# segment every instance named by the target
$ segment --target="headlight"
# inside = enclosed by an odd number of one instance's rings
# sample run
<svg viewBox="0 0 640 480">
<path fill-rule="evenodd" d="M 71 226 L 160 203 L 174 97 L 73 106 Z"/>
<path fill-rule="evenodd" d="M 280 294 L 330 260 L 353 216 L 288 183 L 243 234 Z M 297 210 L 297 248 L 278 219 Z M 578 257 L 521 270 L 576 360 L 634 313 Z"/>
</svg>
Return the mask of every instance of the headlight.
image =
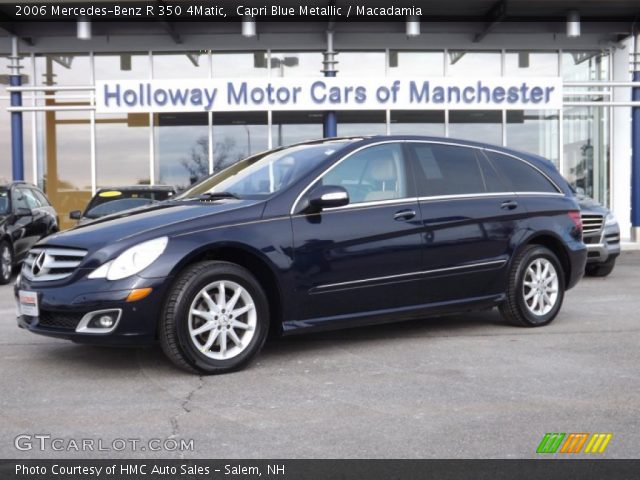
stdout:
<svg viewBox="0 0 640 480">
<path fill-rule="evenodd" d="M 612 213 L 608 213 L 605 218 L 605 226 L 612 226 L 617 224 L 617 221 L 615 217 Z"/>
<path fill-rule="evenodd" d="M 168 242 L 168 237 L 162 237 L 156 239 L 144 242 L 128 249 L 121 254 L 115 259 L 104 264 L 92 272 L 88 277 L 92 279 L 101 278 L 105 278 L 109 280 L 118 280 L 138 273 L 146 268 L 154 262 L 164 251 Z"/>
</svg>

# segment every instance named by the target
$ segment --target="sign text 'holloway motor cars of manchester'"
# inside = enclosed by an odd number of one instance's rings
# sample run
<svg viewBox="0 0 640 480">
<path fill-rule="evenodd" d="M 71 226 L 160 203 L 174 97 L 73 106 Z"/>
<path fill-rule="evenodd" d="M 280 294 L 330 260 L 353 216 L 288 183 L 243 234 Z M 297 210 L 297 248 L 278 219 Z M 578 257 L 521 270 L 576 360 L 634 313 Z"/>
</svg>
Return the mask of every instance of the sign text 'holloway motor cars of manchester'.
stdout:
<svg viewBox="0 0 640 480">
<path fill-rule="evenodd" d="M 562 80 L 556 77 L 528 78 L 482 78 L 466 79 L 441 77 L 368 80 L 344 77 L 316 79 L 225 79 L 203 80 L 193 79 L 171 80 L 109 80 L 96 82 L 96 111 L 106 113 L 164 111 L 168 112 L 280 110 L 284 111 L 331 110 L 376 110 L 389 108 L 411 110 L 443 109 L 449 107 L 462 107 L 466 109 L 557 109 L 562 107 Z"/>
</svg>

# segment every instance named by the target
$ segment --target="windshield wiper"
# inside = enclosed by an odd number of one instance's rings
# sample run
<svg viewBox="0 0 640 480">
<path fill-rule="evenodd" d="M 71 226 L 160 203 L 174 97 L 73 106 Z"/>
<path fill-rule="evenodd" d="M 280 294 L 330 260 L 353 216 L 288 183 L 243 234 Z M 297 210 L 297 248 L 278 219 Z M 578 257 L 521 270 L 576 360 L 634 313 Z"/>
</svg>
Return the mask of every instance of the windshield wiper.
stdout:
<svg viewBox="0 0 640 480">
<path fill-rule="evenodd" d="M 240 199 L 240 197 L 233 193 L 224 191 L 226 192 L 209 192 L 205 193 L 193 198 L 200 200 L 209 200 L 222 199 L 227 198 Z"/>
</svg>

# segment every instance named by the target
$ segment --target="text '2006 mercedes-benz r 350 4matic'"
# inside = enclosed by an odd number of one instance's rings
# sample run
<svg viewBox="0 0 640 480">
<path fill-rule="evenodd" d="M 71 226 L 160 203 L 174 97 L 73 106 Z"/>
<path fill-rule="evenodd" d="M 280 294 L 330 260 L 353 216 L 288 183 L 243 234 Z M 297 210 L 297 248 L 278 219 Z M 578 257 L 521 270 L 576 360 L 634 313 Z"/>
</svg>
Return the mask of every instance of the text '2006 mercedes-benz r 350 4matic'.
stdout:
<svg viewBox="0 0 640 480">
<path fill-rule="evenodd" d="M 497 306 L 507 321 L 520 326 L 543 326 L 557 316 L 566 290 L 574 286 L 583 275 L 586 259 L 579 206 L 570 188 L 551 163 L 543 158 L 488 145 L 448 139 L 403 136 L 329 139 L 280 148 L 245 159 L 205 179 L 174 199 L 104 218 L 42 240 L 29 253 L 15 287 L 19 310 L 19 325 L 35 333 L 95 344 L 141 344 L 159 341 L 166 355 L 178 366 L 195 373 L 221 373 L 242 367 L 260 351 L 270 330 L 285 334 L 414 318 Z"/>
</svg>

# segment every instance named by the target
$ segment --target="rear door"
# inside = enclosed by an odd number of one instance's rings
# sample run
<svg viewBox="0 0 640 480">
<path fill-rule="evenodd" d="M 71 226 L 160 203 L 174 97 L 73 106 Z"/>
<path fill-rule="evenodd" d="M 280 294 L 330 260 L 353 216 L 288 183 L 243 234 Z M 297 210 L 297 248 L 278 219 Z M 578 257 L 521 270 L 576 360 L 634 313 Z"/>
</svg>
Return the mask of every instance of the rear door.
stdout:
<svg viewBox="0 0 640 480">
<path fill-rule="evenodd" d="M 512 250 L 512 240 L 524 211 L 518 200 L 478 148 L 446 144 L 422 142 L 409 142 L 423 223 L 424 250 L 422 267 L 428 282 L 428 298 L 430 302 L 444 302 L 497 294 L 503 291 L 507 260 Z"/>
<path fill-rule="evenodd" d="M 296 317 L 311 326 L 340 321 L 342 316 L 366 312 L 376 312 L 410 306 L 421 302 L 422 291 L 414 286 L 414 274 L 420 270 L 422 243 L 422 227 L 417 200 L 408 171 L 402 143 L 386 143 L 367 147 L 352 154 L 327 172 L 310 188 L 309 192 L 320 185 L 335 185 L 344 187 L 349 192 L 350 202 L 347 206 L 327 209 L 317 214 L 296 213 L 292 218 L 294 245 L 294 269 L 297 304 Z"/>
</svg>

